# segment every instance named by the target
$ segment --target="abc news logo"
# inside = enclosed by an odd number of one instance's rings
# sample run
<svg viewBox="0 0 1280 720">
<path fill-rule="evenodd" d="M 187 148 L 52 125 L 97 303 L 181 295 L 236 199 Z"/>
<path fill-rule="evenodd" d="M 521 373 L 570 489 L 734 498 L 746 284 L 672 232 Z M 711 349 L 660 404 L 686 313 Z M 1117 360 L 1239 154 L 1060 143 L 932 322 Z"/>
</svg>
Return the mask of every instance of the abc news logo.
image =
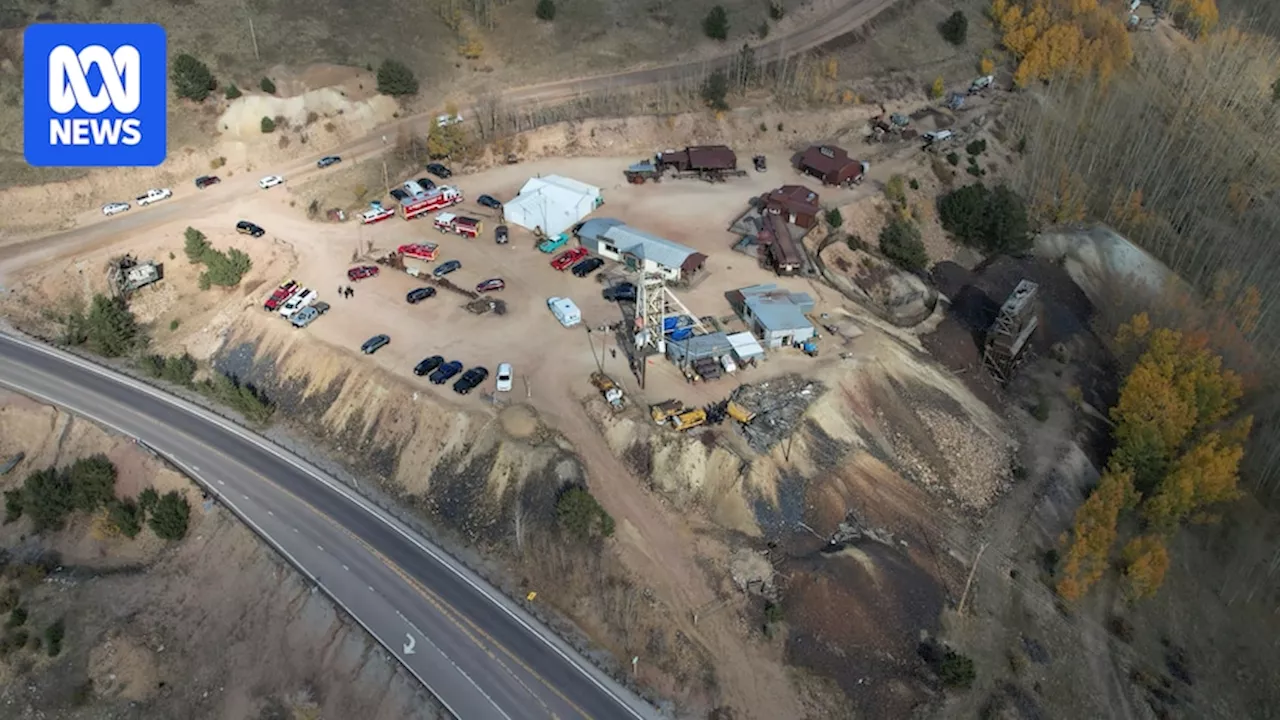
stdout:
<svg viewBox="0 0 1280 720">
<path fill-rule="evenodd" d="M 167 150 L 166 65 L 166 35 L 160 25 L 132 25 L 38 24 L 27 27 L 24 37 L 24 151 L 29 164 L 40 166 L 86 167 L 93 166 L 154 166 L 162 163 Z"/>
<path fill-rule="evenodd" d="M 112 53 L 100 45 L 92 45 L 77 52 L 67 45 L 60 45 L 49 52 L 49 106 L 55 114 L 66 115 L 76 110 L 96 116 L 111 108 L 123 115 L 134 113 L 141 103 L 140 54 L 135 46 L 122 45 Z M 136 118 L 79 118 L 53 118 L 49 120 L 51 145 L 137 145 L 142 139 L 142 122 Z M 86 72 L 95 66 L 101 75 L 101 88 L 95 93 L 90 88 Z"/>
</svg>

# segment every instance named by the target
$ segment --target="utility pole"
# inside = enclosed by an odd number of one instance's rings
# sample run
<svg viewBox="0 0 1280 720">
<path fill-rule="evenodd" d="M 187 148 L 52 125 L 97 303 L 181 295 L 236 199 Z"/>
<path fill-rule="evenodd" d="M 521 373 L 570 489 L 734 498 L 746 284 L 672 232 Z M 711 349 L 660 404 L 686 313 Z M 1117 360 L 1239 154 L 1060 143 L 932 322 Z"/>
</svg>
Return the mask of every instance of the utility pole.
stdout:
<svg viewBox="0 0 1280 720">
<path fill-rule="evenodd" d="M 973 578 L 979 565 L 980 558 L 988 546 L 989 542 L 984 542 L 980 547 L 975 557 L 964 588 L 957 610 L 957 615 L 963 615 L 966 602 Z"/>
<path fill-rule="evenodd" d="M 390 190 L 388 169 L 385 157 L 382 161 L 382 166 L 384 178 L 384 190 L 386 194 L 390 195 Z"/>
</svg>

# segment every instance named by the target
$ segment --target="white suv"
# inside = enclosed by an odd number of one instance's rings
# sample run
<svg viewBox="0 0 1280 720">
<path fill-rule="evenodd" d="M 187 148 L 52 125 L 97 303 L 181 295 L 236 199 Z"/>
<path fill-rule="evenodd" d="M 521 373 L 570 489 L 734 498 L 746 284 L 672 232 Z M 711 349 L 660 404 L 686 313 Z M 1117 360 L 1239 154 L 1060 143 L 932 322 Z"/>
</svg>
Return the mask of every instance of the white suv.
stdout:
<svg viewBox="0 0 1280 720">
<path fill-rule="evenodd" d="M 124 212 L 130 209 L 130 205 L 125 202 L 114 202 L 103 205 L 102 212 L 105 216 L 110 216 Z"/>
<path fill-rule="evenodd" d="M 284 179 L 280 176 L 276 175 L 270 175 L 260 179 L 259 184 L 262 189 L 267 189 L 284 183 Z"/>
<path fill-rule="evenodd" d="M 513 382 L 513 371 L 511 363 L 502 363 L 498 365 L 495 381 L 495 389 L 499 392 L 508 392 L 512 390 Z"/>
</svg>

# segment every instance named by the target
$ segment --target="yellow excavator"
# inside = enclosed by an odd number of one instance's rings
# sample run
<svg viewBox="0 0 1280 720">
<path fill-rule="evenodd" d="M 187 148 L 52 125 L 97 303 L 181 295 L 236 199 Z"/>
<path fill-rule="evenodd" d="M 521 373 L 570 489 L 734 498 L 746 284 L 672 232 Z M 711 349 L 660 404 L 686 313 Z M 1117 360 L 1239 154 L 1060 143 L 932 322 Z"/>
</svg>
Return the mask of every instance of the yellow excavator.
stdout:
<svg viewBox="0 0 1280 720">
<path fill-rule="evenodd" d="M 704 424 L 707 420 L 707 414 L 704 409 L 699 408 L 686 411 L 671 417 L 671 423 L 674 428 L 679 431 L 685 431 Z"/>
<path fill-rule="evenodd" d="M 650 406 L 651 416 L 656 425 L 663 425 L 672 417 L 679 414 L 684 411 L 683 403 L 677 400 L 672 399 L 656 404 Z"/>
<path fill-rule="evenodd" d="M 620 410 L 625 407 L 626 401 L 623 392 L 613 379 L 606 375 L 600 372 L 593 372 L 590 377 L 591 382 L 601 393 L 607 402 L 616 410 Z"/>
<path fill-rule="evenodd" d="M 744 425 L 748 424 L 754 419 L 756 414 L 730 399 L 727 404 L 726 410 L 726 414 L 730 417 Z"/>
</svg>

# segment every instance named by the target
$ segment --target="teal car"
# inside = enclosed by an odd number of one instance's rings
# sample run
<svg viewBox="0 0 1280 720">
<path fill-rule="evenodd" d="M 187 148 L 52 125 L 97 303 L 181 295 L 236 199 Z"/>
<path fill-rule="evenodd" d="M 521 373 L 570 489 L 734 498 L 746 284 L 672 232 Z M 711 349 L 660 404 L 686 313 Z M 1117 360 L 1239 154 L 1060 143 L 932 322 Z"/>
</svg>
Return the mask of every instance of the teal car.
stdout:
<svg viewBox="0 0 1280 720">
<path fill-rule="evenodd" d="M 564 247 L 570 240 L 568 233 L 562 233 L 554 237 L 548 238 L 538 245 L 538 249 L 544 253 L 552 253 Z"/>
</svg>

